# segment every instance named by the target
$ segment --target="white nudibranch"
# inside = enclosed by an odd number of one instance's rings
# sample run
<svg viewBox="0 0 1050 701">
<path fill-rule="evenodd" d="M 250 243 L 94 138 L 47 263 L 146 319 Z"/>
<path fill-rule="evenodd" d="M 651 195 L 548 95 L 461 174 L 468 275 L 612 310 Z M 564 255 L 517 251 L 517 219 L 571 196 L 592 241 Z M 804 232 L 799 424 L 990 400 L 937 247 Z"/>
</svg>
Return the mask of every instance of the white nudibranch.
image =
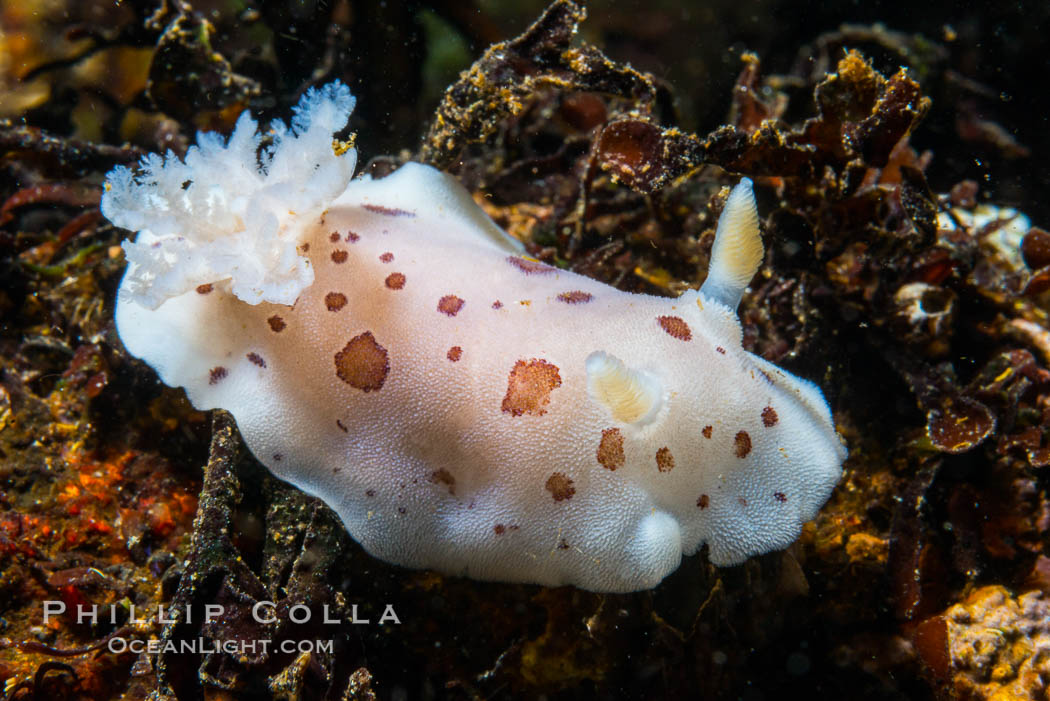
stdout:
<svg viewBox="0 0 1050 701">
<path fill-rule="evenodd" d="M 230 410 L 251 452 L 276 475 L 327 502 L 366 551 L 388 562 L 487 580 L 575 586 L 596 591 L 625 592 L 653 587 L 706 543 L 711 562 L 723 566 L 790 545 L 830 496 L 846 453 L 820 389 L 743 350 L 736 308 L 763 255 L 751 182 L 735 186 L 720 218 L 707 283 L 675 300 L 628 293 L 525 257 L 523 247 L 487 217 L 452 176 L 413 162 L 382 179 L 352 178 L 357 152 L 333 148 L 333 134 L 345 126 L 354 101 L 346 87 L 336 82 L 305 95 L 289 128 L 275 121 L 272 144 L 260 153 L 256 123 L 244 113 L 229 140 L 203 133 L 184 158 L 149 156 L 136 174 L 119 167 L 109 174 L 101 210 L 114 224 L 139 232 L 124 245 L 129 264 L 115 306 L 118 333 L 130 353 L 146 361 L 168 385 L 184 387 L 196 408 Z"/>
</svg>

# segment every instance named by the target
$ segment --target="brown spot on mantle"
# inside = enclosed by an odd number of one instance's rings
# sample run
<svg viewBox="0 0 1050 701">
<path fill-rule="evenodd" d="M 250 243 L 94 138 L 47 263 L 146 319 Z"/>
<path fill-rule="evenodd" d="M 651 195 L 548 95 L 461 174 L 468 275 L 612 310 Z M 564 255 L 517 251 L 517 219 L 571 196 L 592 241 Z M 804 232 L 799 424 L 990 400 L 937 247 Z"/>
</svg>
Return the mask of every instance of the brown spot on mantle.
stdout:
<svg viewBox="0 0 1050 701">
<path fill-rule="evenodd" d="M 347 298 L 343 293 L 337 292 L 330 292 L 326 294 L 324 301 L 326 308 L 331 312 L 339 312 L 347 303 Z"/>
<path fill-rule="evenodd" d="M 512 265 L 527 275 L 539 274 L 540 275 L 553 273 L 557 269 L 537 261 L 517 256 L 508 256 L 506 260 Z"/>
<path fill-rule="evenodd" d="M 278 333 L 282 331 L 286 328 L 286 324 L 282 318 L 276 314 L 267 319 L 267 322 L 273 332 Z"/>
<path fill-rule="evenodd" d="M 579 304 L 583 304 L 591 301 L 594 297 L 589 293 L 578 290 L 571 291 L 562 293 L 557 296 L 557 300 L 570 305 Z"/>
<path fill-rule="evenodd" d="M 415 213 L 411 211 L 401 209 L 386 207 L 381 205 L 371 204 L 363 204 L 362 207 L 366 210 L 381 215 L 395 217 L 416 217 Z"/>
<path fill-rule="evenodd" d="M 745 431 L 740 431 L 735 435 L 734 442 L 734 448 L 736 456 L 742 459 L 748 456 L 752 449 L 752 443 L 749 434 Z"/>
<path fill-rule="evenodd" d="M 571 499 L 576 490 L 573 485 L 573 481 L 561 472 L 555 472 L 550 475 L 545 484 L 545 488 L 552 494 L 554 501 L 561 501 Z"/>
<path fill-rule="evenodd" d="M 406 280 L 405 275 L 399 272 L 395 272 L 386 277 L 385 282 L 386 287 L 392 290 L 399 290 L 404 287 Z"/>
<path fill-rule="evenodd" d="M 524 415 L 543 416 L 547 411 L 545 407 L 549 404 L 551 392 L 562 384 L 558 367 L 544 360 L 534 358 L 527 361 L 518 359 L 509 374 L 507 390 L 502 402 L 502 411 L 516 417 Z"/>
<path fill-rule="evenodd" d="M 366 331 L 350 340 L 342 350 L 335 354 L 334 359 L 337 376 L 352 387 L 367 392 L 379 390 L 385 381 L 389 370 L 388 355 L 386 349 L 379 345 L 370 331 Z"/>
<path fill-rule="evenodd" d="M 450 495 L 455 495 L 455 479 L 448 470 L 442 468 L 431 473 L 429 480 L 431 483 L 438 484 L 443 484 L 447 486 Z"/>
<path fill-rule="evenodd" d="M 662 329 L 671 336 L 682 341 L 691 341 L 691 330 L 687 323 L 681 318 L 676 316 L 659 316 L 657 320 Z"/>
<path fill-rule="evenodd" d="M 624 439 L 622 434 L 619 429 L 615 428 L 603 429 L 601 438 L 597 452 L 597 461 L 605 468 L 612 471 L 624 466 L 625 462 L 625 456 L 623 446 Z"/>
<path fill-rule="evenodd" d="M 673 469 L 675 464 L 673 456 L 669 448 L 665 446 L 659 449 L 656 454 L 656 461 L 659 472 L 669 472 Z"/>
<path fill-rule="evenodd" d="M 465 303 L 464 300 L 454 295 L 446 295 L 441 298 L 437 306 L 438 311 L 450 317 L 455 316 L 461 310 Z"/>
<path fill-rule="evenodd" d="M 774 426 L 778 423 L 778 416 L 776 411 L 770 406 L 767 406 L 761 411 L 761 416 L 763 424 L 766 428 Z"/>
</svg>

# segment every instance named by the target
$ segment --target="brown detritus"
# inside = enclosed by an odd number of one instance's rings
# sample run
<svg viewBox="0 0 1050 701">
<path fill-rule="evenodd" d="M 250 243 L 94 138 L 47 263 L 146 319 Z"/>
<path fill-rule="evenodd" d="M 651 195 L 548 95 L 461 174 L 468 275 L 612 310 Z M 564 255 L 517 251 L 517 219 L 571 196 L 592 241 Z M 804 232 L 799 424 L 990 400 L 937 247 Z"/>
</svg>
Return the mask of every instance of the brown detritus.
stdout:
<svg viewBox="0 0 1050 701">
<path fill-rule="evenodd" d="M 846 554 L 852 564 L 866 564 L 875 565 L 880 567 L 884 566 L 887 560 L 889 551 L 889 543 L 884 539 L 876 537 L 868 533 L 855 533 L 849 536 L 845 546 Z"/>
<path fill-rule="evenodd" d="M 912 642 L 921 661 L 938 685 L 944 685 L 950 678 L 952 661 L 949 646 L 949 623 L 943 616 L 937 615 L 921 621 L 915 628 L 912 634 Z"/>
<path fill-rule="evenodd" d="M 12 212 L 16 209 L 33 205 L 51 205 L 60 204 L 66 206 L 78 208 L 83 207 L 98 207 L 101 191 L 96 187 L 89 187 L 76 183 L 63 183 L 57 182 L 36 185 L 23 188 L 8 197 L 0 207 L 0 226 L 8 223 L 13 217 Z"/>
<path fill-rule="evenodd" d="M 788 104 L 788 97 L 781 92 L 771 91 L 766 95 L 760 95 L 760 80 L 761 74 L 759 57 L 753 53 L 743 53 L 740 58 L 744 66 L 737 78 L 733 91 L 731 108 L 728 122 L 744 132 L 751 133 L 758 129 L 765 120 L 778 119 L 783 116 Z"/>
<path fill-rule="evenodd" d="M 595 156 L 601 167 L 612 174 L 615 179 L 634 189 L 651 192 L 666 182 L 664 167 L 666 142 L 663 137 L 663 129 L 642 120 L 622 120 L 604 127 L 595 144 Z"/>
<path fill-rule="evenodd" d="M 879 75 L 857 51 L 851 51 L 838 62 L 837 72 L 827 76 L 814 90 L 820 115 L 809 120 L 799 129 L 786 132 L 768 120 L 750 132 L 730 126 L 716 130 L 703 144 L 702 159 L 733 171 L 757 175 L 791 176 L 811 181 L 819 179 L 828 166 L 841 173 L 856 165 L 878 168 L 886 166 L 893 148 L 915 128 L 929 110 L 930 100 L 922 96 L 919 85 L 902 69 L 888 80 Z"/>
<path fill-rule="evenodd" d="M 1050 265 L 1037 271 L 1032 275 L 1022 291 L 1022 295 L 1030 297 L 1038 297 L 1050 290 Z"/>
<path fill-rule="evenodd" d="M 1050 557 L 1040 554 L 1033 565 L 1031 570 L 1026 577 L 1024 581 L 1024 585 L 1025 589 L 1030 590 L 1034 589 L 1042 591 L 1045 595 L 1050 596 Z"/>
<path fill-rule="evenodd" d="M 972 180 L 963 180 L 953 186 L 950 191 L 949 198 L 953 206 L 968 209 L 973 209 L 977 204 L 977 196 L 980 190 L 978 183 Z"/>
<path fill-rule="evenodd" d="M 958 388 L 949 368 L 942 366 L 935 368 L 929 367 L 908 356 L 892 351 L 887 356 L 908 383 L 918 404 L 926 413 L 926 437 L 934 449 L 948 453 L 962 453 L 972 450 L 988 438 L 996 428 L 996 417 L 989 408 L 962 388 Z"/>
<path fill-rule="evenodd" d="M 1020 318 L 1015 318 L 1005 325 L 1004 333 L 1009 337 L 1013 337 L 1017 340 L 1037 350 L 1042 357 L 1045 364 L 1050 366 L 1050 330 L 1045 326 Z"/>
<path fill-rule="evenodd" d="M 997 437 L 997 453 L 1002 454 L 1022 454 L 1032 467 L 1043 467 L 1050 463 L 1050 370 L 1039 364 L 1031 353 L 1025 350 L 1016 349 L 1002 352 L 989 359 L 970 383 L 971 390 L 976 397 L 997 410 L 1001 424 Z M 1038 327 L 1041 333 L 1050 337 L 1046 330 Z"/>
<path fill-rule="evenodd" d="M 150 66 L 147 90 L 151 98 L 161 110 L 181 120 L 190 121 L 201 129 L 229 128 L 238 115 L 248 106 L 250 100 L 261 95 L 261 86 L 255 80 L 235 72 L 228 60 L 212 48 L 211 39 L 215 29 L 202 15 L 180 7 L 181 3 L 176 3 L 180 13 L 165 28 L 158 41 Z"/>
<path fill-rule="evenodd" d="M 950 397 L 944 397 L 940 405 L 930 408 L 927 413 L 926 433 L 931 442 L 936 448 L 949 453 L 957 453 L 969 451 L 982 442 L 992 433 L 996 425 L 996 419 L 989 409 L 979 402 L 963 397 Z"/>
<path fill-rule="evenodd" d="M 919 234 L 922 246 L 934 243 L 937 230 L 937 209 L 936 198 L 920 169 L 907 165 L 900 165 L 899 196 L 903 210 Z"/>
<path fill-rule="evenodd" d="M 931 535 L 926 524 L 926 495 L 937 474 L 938 464 L 934 463 L 923 468 L 910 480 L 901 496 L 900 506 L 896 510 L 890 532 L 890 549 L 888 559 L 889 574 L 895 614 L 899 620 L 906 621 L 924 617 L 941 608 L 947 596 L 946 565 L 939 541 L 935 533 Z"/>
<path fill-rule="evenodd" d="M 930 106 L 930 100 L 922 95 L 920 85 L 909 76 L 907 70 L 902 68 L 888 82 L 881 90 L 877 90 L 877 99 L 869 114 L 860 119 L 843 125 L 843 142 L 848 145 L 847 151 L 861 156 L 869 166 L 882 167 L 888 163 L 892 150 L 924 117 Z M 857 82 L 868 82 L 875 72 L 856 51 L 850 53 L 840 64 L 840 72 L 845 64 L 850 71 L 858 74 Z"/>
<path fill-rule="evenodd" d="M 1021 251 L 1026 265 L 1033 270 L 1036 270 L 1050 266 L 1050 233 L 1038 227 L 1031 227 L 1022 240 Z"/>
<path fill-rule="evenodd" d="M 492 45 L 446 92 L 422 144 L 420 160 L 440 168 L 446 167 L 455 161 L 465 145 L 485 140 L 495 133 L 503 119 L 521 114 L 535 94 L 546 89 L 587 91 L 614 94 L 645 104 L 656 101 L 658 90 L 651 77 L 622 64 L 613 63 L 591 45 L 570 47 L 569 42 L 586 15 L 584 8 L 570 0 L 555 0 L 538 20 L 520 36 L 512 40 Z"/>
<path fill-rule="evenodd" d="M 976 699 L 1032 699 L 1045 696 L 1050 676 L 1050 664 L 1045 651 L 1050 644 L 1050 599 L 1041 591 L 1031 591 L 1015 596 L 1003 586 L 991 585 L 975 590 L 962 602 L 948 608 L 939 619 L 944 620 L 947 666 L 938 655 L 934 668 L 943 675 L 953 697 Z M 941 635 L 939 630 L 931 639 L 936 638 L 939 647 Z"/>
<path fill-rule="evenodd" d="M 117 146 L 90 142 L 49 133 L 41 128 L 15 124 L 8 120 L 0 119 L 0 150 L 8 154 L 21 154 L 43 156 L 53 159 L 64 168 L 71 168 L 80 173 L 105 171 L 116 165 L 132 165 L 146 155 L 145 150 L 129 145 Z"/>
<path fill-rule="evenodd" d="M 961 100 L 956 120 L 956 131 L 960 139 L 976 143 L 997 151 L 1008 159 L 1019 159 L 1028 158 L 1031 154 L 1031 150 L 1025 146 L 1006 128 L 991 120 L 983 118 L 979 115 L 972 100 Z"/>
</svg>

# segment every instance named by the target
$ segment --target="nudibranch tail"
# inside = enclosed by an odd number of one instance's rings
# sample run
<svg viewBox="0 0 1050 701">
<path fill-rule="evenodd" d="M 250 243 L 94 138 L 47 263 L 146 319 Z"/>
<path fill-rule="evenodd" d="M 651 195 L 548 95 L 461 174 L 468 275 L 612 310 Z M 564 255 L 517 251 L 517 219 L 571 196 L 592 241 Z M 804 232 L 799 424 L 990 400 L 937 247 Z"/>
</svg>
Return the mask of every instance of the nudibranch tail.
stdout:
<svg viewBox="0 0 1050 701">
<path fill-rule="evenodd" d="M 730 193 L 718 223 L 707 279 L 701 288 L 701 293 L 708 298 L 721 303 L 735 311 L 748 284 L 754 276 L 763 258 L 764 250 L 759 231 L 757 207 L 752 188 L 752 180 L 743 177 Z"/>
</svg>

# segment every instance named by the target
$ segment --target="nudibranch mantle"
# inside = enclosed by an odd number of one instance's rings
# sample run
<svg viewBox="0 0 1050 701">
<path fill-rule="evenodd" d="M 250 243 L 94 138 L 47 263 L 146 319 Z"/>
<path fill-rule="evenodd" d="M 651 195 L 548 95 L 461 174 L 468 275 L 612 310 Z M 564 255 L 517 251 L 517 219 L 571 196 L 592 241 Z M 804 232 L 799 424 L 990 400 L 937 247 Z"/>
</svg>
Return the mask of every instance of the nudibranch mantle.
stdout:
<svg viewBox="0 0 1050 701">
<path fill-rule="evenodd" d="M 528 258 L 522 246 L 487 217 L 451 175 L 411 162 L 383 179 L 352 178 L 357 152 L 333 146 L 333 133 L 345 126 L 354 101 L 346 87 L 336 82 L 303 97 L 290 129 L 275 121 L 273 145 L 260 152 L 255 121 L 243 114 L 229 140 L 203 133 L 184 158 L 149 156 L 138 175 L 120 167 L 109 174 L 101 211 L 115 224 L 139 232 L 136 241 L 124 243 L 129 264 L 117 297 L 117 332 L 130 353 L 144 360 L 171 386 L 183 386 L 196 408 L 231 411 L 251 452 L 275 474 L 329 504 L 366 551 L 389 562 L 475 578 L 621 592 L 651 588 L 706 543 L 712 563 L 725 566 L 791 544 L 827 499 L 840 476 L 845 452 L 820 389 L 743 350 L 736 305 L 763 257 L 754 198 L 746 178 L 731 192 L 720 221 L 707 283 L 675 299 L 627 293 Z"/>
</svg>

